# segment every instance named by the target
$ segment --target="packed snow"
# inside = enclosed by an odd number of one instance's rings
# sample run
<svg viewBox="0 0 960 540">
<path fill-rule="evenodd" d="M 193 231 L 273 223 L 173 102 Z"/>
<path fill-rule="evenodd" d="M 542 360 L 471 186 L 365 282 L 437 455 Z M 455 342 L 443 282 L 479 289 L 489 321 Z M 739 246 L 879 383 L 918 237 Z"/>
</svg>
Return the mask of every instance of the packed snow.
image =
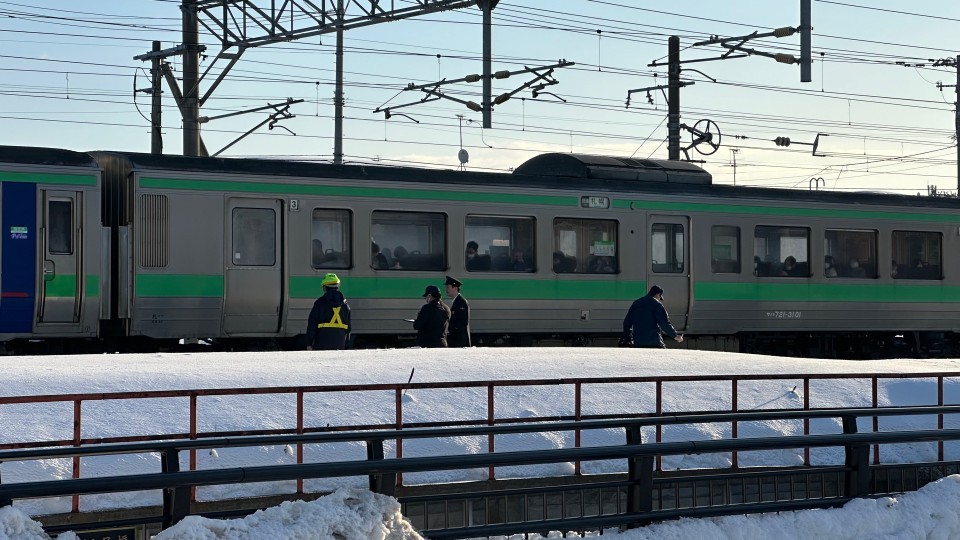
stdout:
<svg viewBox="0 0 960 540">
<path fill-rule="evenodd" d="M 529 349 L 477 348 L 274 353 L 220 353 L 7 357 L 0 375 L 0 394 L 7 396 L 132 391 L 387 383 L 424 382 L 644 376 L 766 374 L 771 379 L 739 383 L 739 410 L 803 407 L 802 381 L 785 375 L 812 374 L 960 372 L 960 360 L 841 361 L 796 359 L 701 351 L 576 348 Z M 853 501 L 841 509 L 669 522 L 619 534 L 624 540 L 655 538 L 948 538 L 960 536 L 960 479 L 951 477 L 901 497 Z M 420 538 L 401 517 L 396 500 L 360 490 L 365 478 L 307 480 L 306 491 L 336 491 L 315 501 L 289 503 L 237 520 L 187 519 L 157 538 L 181 539 Z M 188 411 L 186 398 L 84 402 L 83 437 L 97 437 L 187 431 Z M 201 396 L 199 416 L 201 431 L 291 428 L 296 422 L 292 395 Z M 307 395 L 305 425 L 391 424 L 395 410 L 393 392 Z M 73 425 L 72 404 L 0 405 L 0 442 L 70 438 Z M 486 389 L 409 389 L 403 400 L 405 421 L 486 418 Z M 497 389 L 495 414 L 499 418 L 573 414 L 573 387 L 542 385 Z M 652 411 L 654 406 L 653 384 L 584 384 L 583 414 Z M 728 409 L 731 404 L 729 382 L 680 382 L 663 384 L 664 411 Z M 0 540 L 46 538 L 32 516 L 69 511 L 69 498 L 17 501 L 14 507 L 0 509 Z M 829 379 L 812 381 L 809 399 L 813 407 L 870 406 L 870 379 Z M 212 468 L 296 463 L 290 447 L 211 450 L 199 453 L 199 468 Z M 880 380 L 879 405 L 931 405 L 937 402 L 936 377 Z M 84 458 L 82 477 L 160 471 L 159 458 L 154 455 Z M 4 483 L 70 478 L 70 460 L 0 463 Z M 404 457 L 485 452 L 485 439 L 461 438 L 404 442 Z M 573 447 L 572 432 L 497 437 L 497 451 Z M 294 492 L 293 482 L 205 487 L 197 495 L 204 500 Z M 81 498 L 81 511 L 160 504 L 159 491 Z M 714 439 L 729 436 L 729 426 L 713 424 L 664 428 L 664 440 Z M 333 448 L 305 447 L 305 462 L 366 458 L 363 444 L 342 443 Z M 882 462 L 935 460 L 936 444 L 883 446 Z M 730 454 L 665 457 L 664 469 L 729 466 Z M 741 423 L 740 437 L 801 433 L 801 422 Z M 799 464 L 799 451 L 742 453 L 740 466 Z M 498 469 L 499 478 L 571 474 L 571 463 Z M 405 484 L 480 479 L 484 471 L 449 471 L 404 476 Z M 935 426 L 935 416 L 883 419 L 881 429 L 928 429 Z M 585 432 L 584 445 L 623 444 L 622 430 Z M 621 461 L 583 463 L 586 474 L 626 470 Z M 960 376 L 945 380 L 945 403 L 960 403 Z M 843 459 L 840 448 L 814 451 L 814 463 L 836 463 Z M 813 433 L 839 432 L 839 422 L 826 420 L 812 423 Z M 947 444 L 947 460 L 960 458 L 960 445 Z M 947 415 L 946 427 L 960 425 Z"/>
</svg>

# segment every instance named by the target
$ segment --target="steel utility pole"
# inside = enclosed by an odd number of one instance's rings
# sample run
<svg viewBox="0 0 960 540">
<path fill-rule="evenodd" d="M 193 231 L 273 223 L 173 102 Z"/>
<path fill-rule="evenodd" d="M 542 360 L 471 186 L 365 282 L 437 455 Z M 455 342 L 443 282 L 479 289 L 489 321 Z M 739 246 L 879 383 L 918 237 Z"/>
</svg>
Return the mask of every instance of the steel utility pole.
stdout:
<svg viewBox="0 0 960 540">
<path fill-rule="evenodd" d="M 668 160 L 680 160 L 680 143 L 681 139 L 680 128 L 680 44 L 679 36 L 671 36 L 668 41 L 668 118 L 667 122 L 668 132 Z"/>
<path fill-rule="evenodd" d="M 956 93 L 955 110 L 955 131 L 954 135 L 957 148 L 957 183 L 958 197 L 960 197 L 960 56 L 953 58 L 944 58 L 933 61 L 932 67 L 948 67 L 953 66 L 957 71 L 957 79 L 955 84 L 951 85 L 944 84 L 941 82 L 937 82 L 937 88 L 941 90 L 944 88 L 953 87 Z"/>
<path fill-rule="evenodd" d="M 343 0 L 338 0 L 337 5 L 336 57 L 335 59 L 336 79 L 336 83 L 334 99 L 335 103 L 335 125 L 333 161 L 335 165 L 341 165 L 343 160 L 343 107 L 344 103 L 343 88 L 343 69 L 344 59 L 343 55 L 344 39 L 343 23 L 344 15 L 344 11 Z"/>
<path fill-rule="evenodd" d="M 161 41 L 153 41 L 152 48 L 154 55 L 151 61 L 151 154 L 163 154 L 162 127 L 161 116 L 162 112 L 161 101 L 161 81 L 162 77 L 161 68 L 161 59 L 159 55 L 161 45 Z"/>
<path fill-rule="evenodd" d="M 185 156 L 200 156 L 200 130 L 199 115 L 200 111 L 199 96 L 199 58 L 200 54 L 198 24 L 197 0 L 184 0 L 181 7 L 182 15 L 182 39 L 184 47 L 183 56 L 183 152 Z"/>
</svg>

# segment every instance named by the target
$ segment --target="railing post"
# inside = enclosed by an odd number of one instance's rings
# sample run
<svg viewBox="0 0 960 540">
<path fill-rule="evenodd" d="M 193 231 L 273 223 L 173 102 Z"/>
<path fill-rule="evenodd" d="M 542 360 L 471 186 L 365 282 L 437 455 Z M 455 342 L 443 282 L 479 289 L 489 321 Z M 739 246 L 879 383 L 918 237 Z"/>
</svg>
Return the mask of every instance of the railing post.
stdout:
<svg viewBox="0 0 960 540">
<path fill-rule="evenodd" d="M 870 445 L 862 443 L 848 444 L 844 445 L 845 459 L 845 466 L 848 470 L 845 479 L 845 495 L 852 498 L 864 497 L 869 495 L 869 463 Z M 857 418 L 853 416 L 842 416 L 843 434 L 857 434 Z"/>
<path fill-rule="evenodd" d="M 190 511 L 191 487 L 168 488 L 163 490 L 163 505 L 162 528 L 166 529 L 174 525 L 189 515 Z M 179 454 L 178 449 L 169 449 L 161 452 L 162 472 L 167 473 L 175 473 L 180 471 Z"/>
<path fill-rule="evenodd" d="M 653 511 L 653 486 L 654 460 L 652 456 L 628 457 L 628 476 L 629 486 L 627 492 L 627 502 L 626 513 L 630 514 L 634 513 L 649 512 Z M 640 426 L 633 425 L 625 427 L 627 445 L 642 445 L 642 435 Z M 627 524 L 626 528 L 633 528 L 649 524 L 651 520 L 641 520 Z"/>
<path fill-rule="evenodd" d="M 383 473 L 371 473 L 369 476 L 369 488 L 371 492 L 387 495 L 394 496 L 396 489 L 396 473 L 387 474 Z M 368 461 L 384 460 L 384 443 L 383 439 L 371 439 L 366 442 L 367 457 Z"/>
<path fill-rule="evenodd" d="M 6 496 L 0 495 L 0 507 L 2 507 L 11 506 L 13 502 L 11 498 Z M 2 485 L 2 477 L 0 477 L 0 485 Z"/>
</svg>

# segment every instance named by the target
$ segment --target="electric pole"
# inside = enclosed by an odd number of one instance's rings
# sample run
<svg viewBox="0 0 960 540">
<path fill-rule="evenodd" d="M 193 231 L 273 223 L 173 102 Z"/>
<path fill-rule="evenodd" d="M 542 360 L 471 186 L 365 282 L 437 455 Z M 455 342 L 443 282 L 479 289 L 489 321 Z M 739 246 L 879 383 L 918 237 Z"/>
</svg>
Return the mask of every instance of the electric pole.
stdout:
<svg viewBox="0 0 960 540">
<path fill-rule="evenodd" d="M 163 154 L 162 130 L 161 113 L 162 115 L 161 98 L 161 81 L 162 77 L 161 68 L 161 59 L 159 55 L 161 45 L 161 41 L 153 41 L 152 48 L 154 55 L 151 61 L 151 154 Z"/>
<path fill-rule="evenodd" d="M 181 8 L 182 14 L 182 39 L 184 47 L 183 56 L 183 156 L 200 156 L 199 93 L 199 56 L 200 56 L 198 23 L 197 0 L 184 0 Z"/>
<path fill-rule="evenodd" d="M 678 36 L 671 36 L 668 41 L 668 118 L 667 122 L 668 134 L 668 159 L 676 161 L 680 159 L 680 143 L 681 139 L 680 130 L 680 41 Z"/>
<path fill-rule="evenodd" d="M 960 196 L 960 56 L 953 58 L 949 58 L 939 59 L 933 62 L 932 66 L 936 67 L 945 66 L 953 66 L 957 71 L 957 77 L 956 84 L 948 85 L 938 81 L 937 86 L 942 92 L 942 88 L 954 87 L 956 95 L 955 108 L 955 131 L 954 135 L 957 148 L 957 182 L 958 196 Z"/>
</svg>

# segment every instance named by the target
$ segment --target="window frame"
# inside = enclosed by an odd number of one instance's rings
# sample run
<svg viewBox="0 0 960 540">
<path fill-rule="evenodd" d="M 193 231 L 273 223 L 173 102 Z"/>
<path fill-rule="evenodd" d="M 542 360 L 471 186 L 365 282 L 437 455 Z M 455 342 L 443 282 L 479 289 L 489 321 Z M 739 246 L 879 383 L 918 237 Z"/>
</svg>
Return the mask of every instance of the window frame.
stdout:
<svg viewBox="0 0 960 540">
<path fill-rule="evenodd" d="M 379 225 L 387 226 L 387 224 L 376 222 L 377 214 L 402 215 L 438 216 L 440 221 L 439 231 L 443 236 L 439 243 L 441 247 L 440 258 L 440 265 L 436 267 L 418 268 L 412 268 L 394 267 L 395 263 L 389 260 L 387 268 L 378 268 L 373 265 L 372 250 L 368 265 L 373 271 L 425 271 L 430 272 L 445 271 L 449 269 L 449 215 L 445 212 L 414 210 L 375 209 L 370 212 L 370 227 L 371 243 L 381 244 L 374 237 L 374 228 Z M 408 251 L 408 255 L 424 255 L 418 250 Z M 384 255 L 383 250 L 389 247 L 381 245 L 380 255 Z M 437 254 L 432 252 L 425 255 L 434 256 Z M 430 244 L 434 243 L 435 239 L 430 239 Z M 399 262 L 398 256 L 395 260 Z M 431 231 L 432 234 L 437 231 Z"/>
<path fill-rule="evenodd" d="M 354 214 L 352 209 L 320 207 L 316 206 L 311 209 L 310 218 L 310 229 L 309 240 L 310 266 L 314 269 L 349 269 L 353 267 L 354 254 L 353 245 L 353 228 Z M 346 253 L 346 261 L 340 265 L 324 264 L 327 262 L 326 257 L 317 265 L 315 255 L 313 252 L 313 240 L 320 240 L 314 236 L 314 226 L 317 211 L 324 212 L 330 212 L 334 214 L 346 214 L 346 222 L 340 221 L 344 227 L 343 234 L 345 235 L 344 244 L 344 250 L 339 253 Z M 323 255 L 325 256 L 328 248 L 324 248 Z"/>
<path fill-rule="evenodd" d="M 525 270 L 507 269 L 498 269 L 492 263 L 492 254 L 481 254 L 478 249 L 477 257 L 491 257 L 490 268 L 474 267 L 472 270 L 464 254 L 464 267 L 467 272 L 487 273 L 492 272 L 525 273 L 534 273 L 538 271 L 537 258 L 537 216 L 523 215 L 485 214 L 466 214 L 464 218 L 463 234 L 464 252 L 469 241 L 476 241 L 475 235 L 468 234 L 468 228 L 473 227 L 481 227 L 485 225 L 470 225 L 469 221 L 473 219 L 494 221 L 499 220 L 518 222 L 523 221 L 530 223 L 529 247 L 521 250 L 525 254 L 530 253 L 530 259 L 525 262 L 531 267 Z M 508 257 L 512 257 L 513 251 L 519 249 L 516 237 L 510 239 L 514 245 L 509 245 Z M 510 227 L 512 235 L 518 229 L 514 226 Z"/>
<path fill-rule="evenodd" d="M 551 257 L 558 252 L 563 253 L 565 258 L 563 263 L 568 265 L 570 256 L 576 261 L 572 271 L 558 271 L 557 265 L 551 260 L 550 269 L 555 274 L 604 275 L 616 275 L 621 273 L 620 254 L 620 220 L 615 218 L 580 217 L 564 216 L 554 216 L 551 227 L 552 244 Z M 600 242 L 612 242 L 613 248 L 613 255 L 597 255 L 589 251 L 596 246 L 596 241 L 589 245 L 585 254 L 581 254 L 581 247 L 586 246 L 581 239 L 585 225 L 589 222 L 613 224 L 612 231 L 614 238 L 610 240 L 600 240 Z M 563 251 L 558 226 L 566 222 L 575 225 L 576 239 L 576 255 L 568 255 Z M 606 257 L 613 257 L 613 272 L 600 272 L 590 269 L 596 257 Z M 589 256 L 589 262 L 584 266 L 585 270 L 580 270 L 584 255 Z"/>
</svg>

